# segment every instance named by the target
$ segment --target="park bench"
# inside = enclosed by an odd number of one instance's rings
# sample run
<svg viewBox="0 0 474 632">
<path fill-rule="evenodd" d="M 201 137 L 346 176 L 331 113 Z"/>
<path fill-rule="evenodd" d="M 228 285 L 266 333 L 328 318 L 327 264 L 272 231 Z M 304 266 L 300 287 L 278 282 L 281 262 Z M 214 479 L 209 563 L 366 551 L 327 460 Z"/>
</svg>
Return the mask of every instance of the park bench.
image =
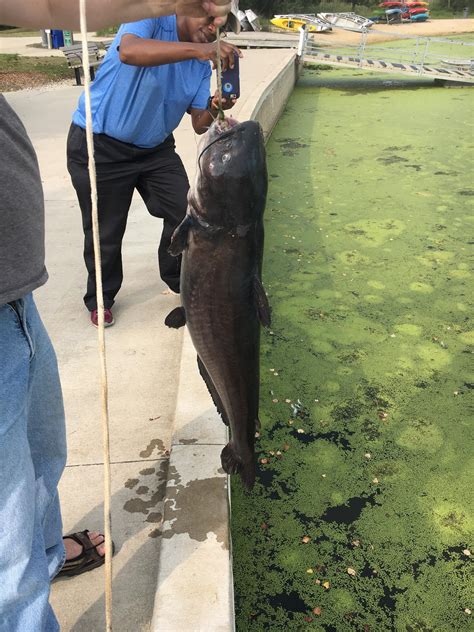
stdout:
<svg viewBox="0 0 474 632">
<path fill-rule="evenodd" d="M 82 44 L 76 44 L 60 48 L 66 57 L 69 67 L 73 69 L 75 73 L 76 85 L 80 86 L 82 85 L 81 78 L 81 69 L 83 69 Z M 100 65 L 102 58 L 97 43 L 88 43 L 89 57 L 89 63 L 91 80 L 93 80 L 95 76 L 95 68 Z"/>
</svg>

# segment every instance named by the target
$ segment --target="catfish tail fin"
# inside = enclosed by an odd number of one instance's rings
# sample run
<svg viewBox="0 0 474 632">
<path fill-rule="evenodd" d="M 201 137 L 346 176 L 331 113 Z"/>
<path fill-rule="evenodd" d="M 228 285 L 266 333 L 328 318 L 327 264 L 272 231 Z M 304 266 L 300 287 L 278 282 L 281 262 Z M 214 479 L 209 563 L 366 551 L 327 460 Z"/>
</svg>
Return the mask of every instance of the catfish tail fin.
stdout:
<svg viewBox="0 0 474 632">
<path fill-rule="evenodd" d="M 224 471 L 229 474 L 239 474 L 243 485 L 249 491 L 253 488 L 256 474 L 255 462 L 252 454 L 250 459 L 243 460 L 240 455 L 236 452 L 235 447 L 230 441 L 221 452 L 221 461 Z"/>
</svg>

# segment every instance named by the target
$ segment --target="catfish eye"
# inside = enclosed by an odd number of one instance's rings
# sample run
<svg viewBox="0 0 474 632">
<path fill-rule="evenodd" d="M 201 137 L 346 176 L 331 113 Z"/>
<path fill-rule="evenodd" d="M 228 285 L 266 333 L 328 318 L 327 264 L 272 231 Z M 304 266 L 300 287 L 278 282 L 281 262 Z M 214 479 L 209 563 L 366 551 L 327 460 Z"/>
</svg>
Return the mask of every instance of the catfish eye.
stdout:
<svg viewBox="0 0 474 632">
<path fill-rule="evenodd" d="M 222 156 L 222 162 L 225 163 L 229 162 L 231 158 L 230 154 L 228 153 L 224 153 Z"/>
</svg>

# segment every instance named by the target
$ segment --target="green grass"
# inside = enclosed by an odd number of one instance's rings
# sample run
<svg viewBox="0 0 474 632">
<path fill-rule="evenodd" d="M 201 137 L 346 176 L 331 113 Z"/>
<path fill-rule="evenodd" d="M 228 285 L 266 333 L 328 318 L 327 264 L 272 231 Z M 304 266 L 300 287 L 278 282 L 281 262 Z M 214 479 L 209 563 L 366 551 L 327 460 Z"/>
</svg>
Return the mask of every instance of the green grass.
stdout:
<svg viewBox="0 0 474 632">
<path fill-rule="evenodd" d="M 16 54 L 0 54 L 0 72 L 40 72 L 45 74 L 52 79 L 62 79 L 71 76 L 71 70 L 67 67 L 65 59 L 52 56 L 39 58 L 33 57 L 26 57 Z"/>
<path fill-rule="evenodd" d="M 335 632 L 469 632 L 473 617 L 464 611 L 473 604 L 472 557 L 463 551 L 474 551 L 474 512 L 472 492 L 472 422 L 474 330 L 470 319 L 473 309 L 472 243 L 474 190 L 468 167 L 473 161 L 472 90 L 460 88 L 443 89 L 414 82 L 387 81 L 388 77 L 348 71 L 306 72 L 272 136 L 268 148 L 270 187 L 267 209 L 264 279 L 273 309 L 272 329 L 263 333 L 261 379 L 261 437 L 257 443 L 259 476 L 251 496 L 244 493 L 238 481 L 233 481 L 232 523 L 238 632 L 290 631 Z"/>
<path fill-rule="evenodd" d="M 0 38 L 3 37 L 38 37 L 38 40 L 41 41 L 41 36 L 38 30 L 32 31 L 31 29 L 16 27 L 12 27 L 4 30 L 0 30 Z"/>
<path fill-rule="evenodd" d="M 57 81 L 73 77 L 72 70 L 67 67 L 66 60 L 58 57 L 24 57 L 16 55 L 0 55 L 0 73 L 43 73 L 46 82 Z M 4 84 L 8 78 L 0 76 L 0 89 L 5 90 Z"/>
<path fill-rule="evenodd" d="M 114 37 L 118 31 L 119 27 L 120 26 L 111 26 L 113 27 L 109 27 L 101 29 L 96 32 L 97 37 Z"/>
</svg>

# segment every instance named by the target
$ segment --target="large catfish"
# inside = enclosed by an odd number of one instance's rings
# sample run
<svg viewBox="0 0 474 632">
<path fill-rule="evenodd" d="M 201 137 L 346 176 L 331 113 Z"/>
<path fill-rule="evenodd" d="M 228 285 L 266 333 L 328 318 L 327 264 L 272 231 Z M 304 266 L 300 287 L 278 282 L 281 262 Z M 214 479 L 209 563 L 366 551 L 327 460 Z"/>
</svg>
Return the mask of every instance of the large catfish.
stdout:
<svg viewBox="0 0 474 632">
<path fill-rule="evenodd" d="M 222 466 L 229 475 L 239 473 L 245 486 L 251 490 L 255 480 L 255 459 L 254 450 L 255 432 L 258 427 L 260 325 L 269 326 L 270 310 L 261 279 L 263 248 L 263 216 L 268 185 L 264 141 L 260 125 L 252 120 L 240 124 L 227 119 L 213 124 L 201 143 L 195 186 L 189 193 L 187 215 L 173 236 L 170 252 L 176 255 L 182 252 L 181 291 L 182 307 L 175 309 L 166 319 L 167 326 L 180 327 L 186 323 L 198 354 L 199 369 L 223 421 L 230 426 L 231 439 L 221 453 Z"/>
</svg>

